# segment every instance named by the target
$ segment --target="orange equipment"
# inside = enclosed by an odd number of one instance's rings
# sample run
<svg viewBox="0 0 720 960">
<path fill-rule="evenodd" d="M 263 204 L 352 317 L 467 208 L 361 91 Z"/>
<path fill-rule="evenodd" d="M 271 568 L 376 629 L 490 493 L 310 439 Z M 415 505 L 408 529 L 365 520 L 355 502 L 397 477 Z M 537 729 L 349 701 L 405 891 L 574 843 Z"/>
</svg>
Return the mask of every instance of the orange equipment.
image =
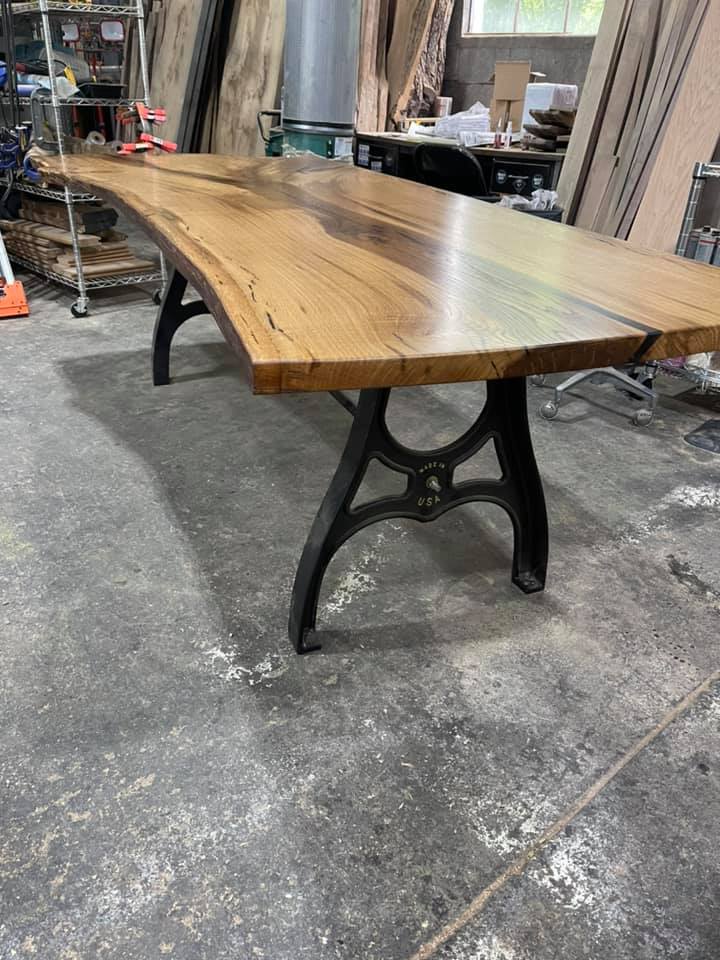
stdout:
<svg viewBox="0 0 720 960">
<path fill-rule="evenodd" d="M 0 233 L 0 269 L 2 273 L 0 280 L 0 319 L 24 317 L 29 316 L 29 309 L 23 285 L 20 281 L 16 280 L 7 253 L 3 239 Z"/>
</svg>

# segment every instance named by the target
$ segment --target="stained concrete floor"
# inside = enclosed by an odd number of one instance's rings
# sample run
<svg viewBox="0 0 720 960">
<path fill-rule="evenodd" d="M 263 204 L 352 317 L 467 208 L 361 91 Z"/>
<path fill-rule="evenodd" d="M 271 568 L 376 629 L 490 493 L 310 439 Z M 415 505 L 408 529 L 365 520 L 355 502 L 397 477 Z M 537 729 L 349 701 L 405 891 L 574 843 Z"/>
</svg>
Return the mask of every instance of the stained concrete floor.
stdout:
<svg viewBox="0 0 720 960">
<path fill-rule="evenodd" d="M 201 319 L 181 332 L 174 355 L 175 383 L 160 390 L 150 386 L 147 357 L 155 309 L 138 293 L 106 295 L 85 321 L 70 317 L 68 296 L 29 280 L 33 316 L 0 325 L 0 685 L 0 958 L 150 960 L 343 958 L 477 960 L 716 960 L 720 953 L 720 649 L 720 458 L 685 445 L 682 436 L 714 413 L 668 395 L 651 429 L 633 428 L 614 389 L 588 387 L 552 424 L 532 417 L 553 532 L 547 592 L 527 598 L 510 584 L 510 522 L 493 506 L 467 506 L 428 526 L 393 521 L 367 529 L 342 549 L 328 572 L 320 614 L 322 653 L 298 659 L 287 644 L 286 617 L 293 574 L 307 531 L 336 464 L 349 425 L 347 414 L 325 395 L 253 398 L 211 321 Z M 389 418 L 400 438 L 421 445 L 448 440 L 468 424 L 482 401 L 482 387 L 466 386 L 396 392 Z"/>
</svg>

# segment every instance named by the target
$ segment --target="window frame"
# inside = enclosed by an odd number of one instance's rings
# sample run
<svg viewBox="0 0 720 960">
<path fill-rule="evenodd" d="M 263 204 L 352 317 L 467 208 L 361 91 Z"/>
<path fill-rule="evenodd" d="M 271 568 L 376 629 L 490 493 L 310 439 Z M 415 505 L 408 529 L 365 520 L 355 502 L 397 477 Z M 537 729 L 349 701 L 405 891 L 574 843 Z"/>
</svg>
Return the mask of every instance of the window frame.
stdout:
<svg viewBox="0 0 720 960">
<path fill-rule="evenodd" d="M 521 31 L 517 29 L 519 20 L 521 0 L 507 0 L 508 3 L 515 2 L 515 9 L 512 31 L 486 32 L 477 32 L 471 30 L 473 0 L 463 0 L 463 14 L 462 37 L 531 37 L 535 36 L 546 37 L 588 37 L 596 36 L 598 33 L 572 33 L 567 30 L 571 7 L 573 0 L 565 0 L 565 11 L 562 31 L 550 31 L 546 32 L 538 31 Z"/>
</svg>

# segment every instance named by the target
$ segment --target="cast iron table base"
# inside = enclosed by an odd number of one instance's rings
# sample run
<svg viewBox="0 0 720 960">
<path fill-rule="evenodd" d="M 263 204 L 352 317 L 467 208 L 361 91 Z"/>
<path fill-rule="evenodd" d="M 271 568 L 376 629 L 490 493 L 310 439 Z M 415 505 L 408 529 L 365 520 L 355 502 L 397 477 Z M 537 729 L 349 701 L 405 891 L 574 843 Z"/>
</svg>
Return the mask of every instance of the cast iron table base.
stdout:
<svg viewBox="0 0 720 960">
<path fill-rule="evenodd" d="M 528 422 L 525 378 L 488 381 L 486 404 L 474 424 L 458 440 L 432 451 L 418 451 L 403 446 L 390 434 L 385 417 L 391 389 L 361 389 L 357 405 L 341 391 L 332 394 L 353 416 L 353 422 L 342 458 L 315 520 L 300 560 L 293 589 L 289 622 L 289 637 L 298 654 L 320 649 L 313 637 L 320 591 L 327 566 L 339 547 L 361 529 L 377 521 L 395 518 L 410 518 L 424 523 L 435 520 L 450 509 L 475 500 L 499 504 L 510 516 L 514 531 L 513 582 L 526 594 L 544 589 L 548 554 L 548 525 L 542 484 L 534 455 Z M 153 378 L 155 385 L 169 384 L 169 358 L 172 339 L 182 324 L 192 317 L 209 312 L 203 302 L 181 303 L 188 283 L 176 270 L 171 277 L 156 325 L 153 352 Z M 355 506 L 354 500 L 373 458 L 408 478 L 405 492 Z M 455 483 L 454 471 L 492 440 L 502 472 L 499 480 L 478 479 Z"/>
</svg>

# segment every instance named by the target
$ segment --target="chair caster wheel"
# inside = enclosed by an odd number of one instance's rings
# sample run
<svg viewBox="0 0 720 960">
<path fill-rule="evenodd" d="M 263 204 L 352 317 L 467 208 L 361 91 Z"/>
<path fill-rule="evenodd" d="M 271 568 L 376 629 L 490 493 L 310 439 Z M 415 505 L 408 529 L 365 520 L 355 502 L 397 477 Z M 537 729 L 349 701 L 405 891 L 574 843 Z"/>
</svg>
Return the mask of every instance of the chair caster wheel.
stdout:
<svg viewBox="0 0 720 960">
<path fill-rule="evenodd" d="M 555 418 L 559 411 L 559 407 L 557 403 L 551 400 L 546 402 L 540 407 L 539 412 L 542 417 L 547 420 L 551 420 Z"/>
<path fill-rule="evenodd" d="M 87 307 L 83 307 L 79 306 L 79 301 L 77 301 L 71 305 L 71 312 L 74 317 L 78 318 L 82 318 L 87 317 L 88 313 Z"/>
<path fill-rule="evenodd" d="M 654 411 L 650 409 L 644 408 L 638 410 L 633 414 L 632 421 L 635 426 L 647 426 L 652 422 L 654 415 Z"/>
<path fill-rule="evenodd" d="M 543 374 L 539 375 L 534 375 L 530 376 L 530 382 L 533 386 L 540 387 L 544 385 L 547 377 Z"/>
</svg>

